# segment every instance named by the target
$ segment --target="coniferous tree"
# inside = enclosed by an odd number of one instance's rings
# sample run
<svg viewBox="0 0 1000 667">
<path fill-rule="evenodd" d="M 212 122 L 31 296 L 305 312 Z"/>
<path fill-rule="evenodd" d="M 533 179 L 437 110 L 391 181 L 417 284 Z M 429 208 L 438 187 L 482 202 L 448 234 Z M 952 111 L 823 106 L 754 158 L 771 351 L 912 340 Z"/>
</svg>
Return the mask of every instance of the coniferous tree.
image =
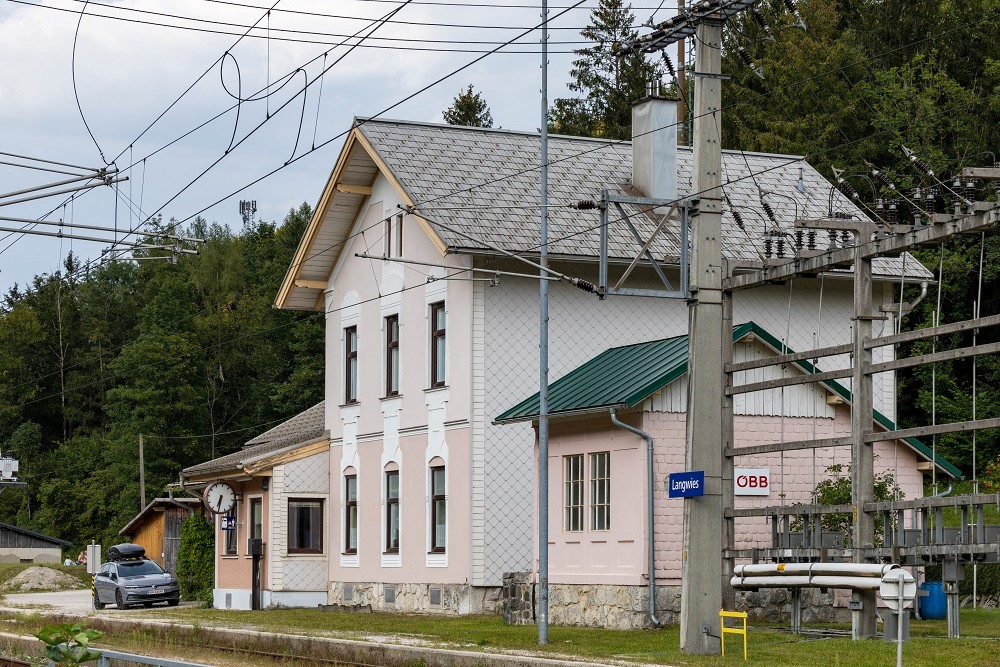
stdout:
<svg viewBox="0 0 1000 667">
<path fill-rule="evenodd" d="M 635 19 L 631 6 L 620 0 L 600 0 L 598 7 L 592 12 L 590 24 L 581 31 L 581 36 L 595 44 L 590 47 L 576 50 L 577 59 L 573 63 L 569 88 L 579 94 L 578 98 L 557 98 L 550 113 L 550 130 L 562 134 L 599 137 L 613 139 L 627 139 L 631 137 L 631 105 L 644 95 L 646 82 L 660 76 L 659 68 L 648 61 L 642 52 L 618 57 L 616 49 L 638 36 L 633 27 Z"/>
<path fill-rule="evenodd" d="M 489 128 L 493 126 L 493 119 L 487 103 L 479 92 L 473 92 L 473 87 L 470 83 L 467 88 L 458 94 L 449 108 L 442 113 L 447 124 L 474 127 L 484 127 Z"/>
</svg>

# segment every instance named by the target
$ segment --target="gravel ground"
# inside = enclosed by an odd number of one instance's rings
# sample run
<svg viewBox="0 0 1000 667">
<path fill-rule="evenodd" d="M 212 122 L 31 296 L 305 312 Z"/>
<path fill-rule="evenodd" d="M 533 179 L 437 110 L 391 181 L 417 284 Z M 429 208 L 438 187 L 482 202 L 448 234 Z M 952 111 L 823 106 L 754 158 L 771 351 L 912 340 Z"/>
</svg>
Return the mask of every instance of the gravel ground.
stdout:
<svg viewBox="0 0 1000 667">
<path fill-rule="evenodd" d="M 99 612 L 92 609 L 92 593 L 90 588 L 66 591 L 7 594 L 0 599 L 0 607 L 5 608 L 36 609 L 56 610 L 62 612 L 82 614 L 90 613 L 101 614 L 109 613 L 114 614 L 119 613 L 115 606 L 111 605 Z M 130 614 L 141 613 L 144 609 L 140 607 L 127 610 Z M 182 603 L 181 606 L 194 606 L 199 603 Z M 164 606 L 159 604 L 155 608 Z"/>
</svg>

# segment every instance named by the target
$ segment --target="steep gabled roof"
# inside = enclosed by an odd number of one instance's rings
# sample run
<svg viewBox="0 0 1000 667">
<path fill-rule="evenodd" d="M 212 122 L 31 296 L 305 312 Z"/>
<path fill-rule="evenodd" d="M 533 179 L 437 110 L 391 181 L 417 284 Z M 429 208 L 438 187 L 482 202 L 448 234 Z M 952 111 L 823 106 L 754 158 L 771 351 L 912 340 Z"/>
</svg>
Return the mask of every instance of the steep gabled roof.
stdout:
<svg viewBox="0 0 1000 667">
<path fill-rule="evenodd" d="M 636 406 L 686 373 L 688 369 L 688 335 L 608 349 L 549 385 L 549 415 L 558 417 L 607 411 L 611 407 L 624 409 Z M 538 418 L 539 402 L 537 392 L 500 415 L 493 421 L 498 424 L 532 421 Z M 794 351 L 782 345 L 781 341 L 754 322 L 734 326 L 733 341 L 738 341 L 753 334 L 774 351 L 792 355 Z M 934 459 L 934 452 L 917 438 L 904 438 L 903 442 L 928 462 Z M 851 403 L 853 394 L 837 381 L 826 381 L 819 383 Z M 962 477 L 961 470 L 938 455 L 936 464 L 947 474 L 957 479 Z M 875 409 L 872 420 L 888 431 L 898 430 L 897 424 Z M 799 361 L 792 364 L 807 374 L 821 372 L 809 361 Z"/>
<path fill-rule="evenodd" d="M 138 514 L 126 525 L 119 532 L 120 535 L 131 535 L 134 528 L 157 509 L 165 509 L 166 507 L 182 505 L 192 513 L 202 506 L 202 500 L 198 498 L 183 496 L 177 498 L 171 497 L 156 498 L 149 502 L 143 510 Z"/>
<path fill-rule="evenodd" d="M 325 400 L 247 442 L 242 450 L 195 465 L 182 470 L 181 479 L 188 479 L 213 473 L 239 472 L 255 462 L 265 459 L 282 451 L 314 443 L 326 436 L 325 423 Z"/>
<path fill-rule="evenodd" d="M 535 133 L 390 120 L 358 118 L 347 139 L 275 302 L 280 308 L 311 309 L 322 307 L 320 298 L 363 203 L 379 172 L 386 176 L 404 204 L 417 206 L 417 221 L 441 252 L 486 252 L 491 244 L 513 252 L 537 249 L 539 233 L 536 222 L 539 185 L 539 135 Z M 800 156 L 723 151 L 724 191 L 728 201 L 723 217 L 723 253 L 735 264 L 755 264 L 763 255 L 763 231 L 771 225 L 761 206 L 761 190 L 776 212 L 781 226 L 789 229 L 793 219 L 826 217 L 831 200 L 835 211 L 862 219 L 866 215 Z M 588 199 L 599 199 L 603 188 L 618 194 L 641 195 L 631 185 L 631 142 L 551 135 L 549 141 L 549 248 L 553 258 L 595 258 L 599 251 L 599 211 L 579 211 L 561 205 Z M 613 258 L 632 259 L 637 248 L 628 231 L 618 224 L 610 235 L 609 250 Z M 691 148 L 678 147 L 678 197 L 690 196 L 693 161 Z M 666 231 L 650 246 L 653 254 L 676 263 L 680 245 L 676 232 Z M 904 268 L 901 258 L 876 258 L 872 264 L 875 277 L 898 277 Z M 659 220 L 636 207 L 624 207 L 641 235 L 649 236 Z M 911 280 L 926 280 L 932 275 L 911 257 L 904 269 Z M 742 230 L 731 213 L 739 209 L 747 228 Z M 475 240 L 441 227 L 436 221 L 462 232 Z"/>
</svg>

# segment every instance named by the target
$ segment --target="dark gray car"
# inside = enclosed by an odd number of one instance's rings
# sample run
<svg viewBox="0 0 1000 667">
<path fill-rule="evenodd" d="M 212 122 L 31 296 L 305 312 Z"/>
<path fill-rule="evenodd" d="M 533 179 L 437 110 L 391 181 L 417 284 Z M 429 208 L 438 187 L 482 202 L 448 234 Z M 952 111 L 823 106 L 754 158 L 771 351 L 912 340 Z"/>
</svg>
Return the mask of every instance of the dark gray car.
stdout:
<svg viewBox="0 0 1000 667">
<path fill-rule="evenodd" d="M 177 606 L 180 598 L 179 586 L 176 577 L 166 572 L 156 562 L 143 558 L 106 562 L 95 575 L 93 583 L 93 605 L 95 609 L 101 610 L 108 604 L 116 604 L 120 610 L 133 606 L 151 607 L 153 603 L 164 602 L 170 606 Z"/>
</svg>

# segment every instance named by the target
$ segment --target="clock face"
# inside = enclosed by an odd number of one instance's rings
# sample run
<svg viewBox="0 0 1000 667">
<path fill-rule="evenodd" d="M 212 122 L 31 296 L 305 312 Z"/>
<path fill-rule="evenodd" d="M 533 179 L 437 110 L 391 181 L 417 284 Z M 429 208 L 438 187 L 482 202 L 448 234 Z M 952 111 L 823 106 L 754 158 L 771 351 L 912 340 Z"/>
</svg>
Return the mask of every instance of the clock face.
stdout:
<svg viewBox="0 0 1000 667">
<path fill-rule="evenodd" d="M 204 502 L 210 511 L 216 514 L 223 514 L 228 512 L 233 508 L 236 498 L 236 493 L 232 486 L 224 482 L 217 482 L 207 487 L 204 493 Z"/>
</svg>

